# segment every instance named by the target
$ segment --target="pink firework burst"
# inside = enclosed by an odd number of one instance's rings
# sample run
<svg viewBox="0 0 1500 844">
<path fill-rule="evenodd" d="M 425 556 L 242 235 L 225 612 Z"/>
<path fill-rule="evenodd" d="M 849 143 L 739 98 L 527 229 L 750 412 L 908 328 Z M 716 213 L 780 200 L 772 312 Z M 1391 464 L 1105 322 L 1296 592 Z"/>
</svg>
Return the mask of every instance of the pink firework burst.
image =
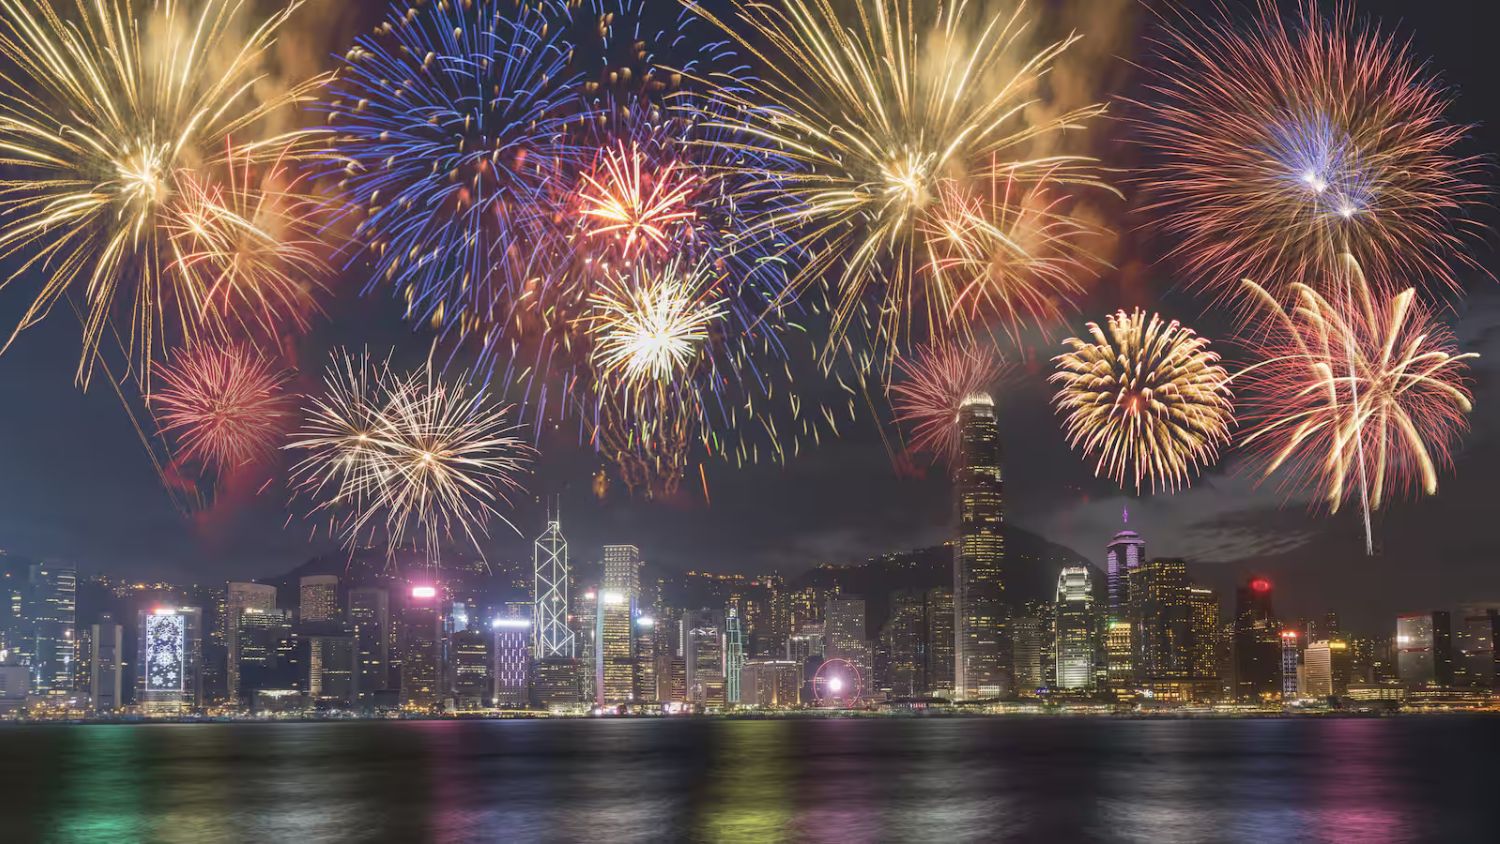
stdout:
<svg viewBox="0 0 1500 844">
<path fill-rule="evenodd" d="M 185 351 L 176 360 L 154 366 L 157 387 L 149 399 L 160 430 L 175 439 L 179 457 L 222 471 L 272 455 L 291 412 L 291 396 L 284 390 L 290 374 L 247 346 L 232 343 L 225 345 L 200 344 Z"/>
<path fill-rule="evenodd" d="M 1374 25 L 1359 22 L 1345 2 L 1326 15 L 1308 0 L 1294 18 L 1285 21 L 1271 0 L 1262 0 L 1252 19 L 1237 22 L 1223 9 L 1212 20 L 1187 11 L 1166 14 L 1158 42 L 1162 54 L 1136 123 L 1158 157 L 1141 182 L 1154 199 L 1146 208 L 1177 241 L 1174 252 L 1191 272 L 1193 282 L 1224 297 L 1244 296 L 1241 280 L 1249 278 L 1279 296 L 1293 283 L 1311 283 L 1327 277 L 1345 252 L 1351 254 L 1376 277 L 1414 279 L 1457 289 L 1457 271 L 1477 266 L 1465 249 L 1480 227 L 1470 215 L 1488 196 L 1475 181 L 1484 163 L 1455 151 L 1469 129 L 1444 118 L 1453 98 L 1408 47 Z"/>
<path fill-rule="evenodd" d="M 931 454 L 935 461 L 941 460 L 951 465 L 957 462 L 961 441 L 958 416 L 963 403 L 972 396 L 985 395 L 1008 374 L 1009 368 L 991 345 L 941 342 L 920 348 L 915 357 L 898 358 L 897 366 L 903 377 L 891 385 L 892 405 L 897 423 L 911 432 L 911 450 Z"/>
</svg>

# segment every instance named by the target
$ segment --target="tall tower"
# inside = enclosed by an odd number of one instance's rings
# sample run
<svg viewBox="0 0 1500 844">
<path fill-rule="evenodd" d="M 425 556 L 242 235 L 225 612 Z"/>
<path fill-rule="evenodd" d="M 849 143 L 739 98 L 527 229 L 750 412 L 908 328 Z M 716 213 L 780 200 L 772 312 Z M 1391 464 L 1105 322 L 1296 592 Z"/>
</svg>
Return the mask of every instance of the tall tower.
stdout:
<svg viewBox="0 0 1500 844">
<path fill-rule="evenodd" d="M 636 545 L 605 545 L 603 549 L 603 590 L 622 593 L 635 602 L 640 598 L 640 570 L 642 565 L 640 551 Z"/>
<path fill-rule="evenodd" d="M 567 543 L 560 531 L 560 522 L 558 518 L 548 520 L 546 531 L 534 542 L 534 630 L 533 653 L 536 659 L 573 657 L 573 637 L 568 625 L 568 564 Z"/>
<path fill-rule="evenodd" d="M 1135 532 L 1128 529 L 1128 508 L 1122 512 L 1122 528 L 1109 543 L 1106 550 L 1106 568 L 1109 620 L 1114 621 L 1124 620 L 1130 601 L 1127 586 L 1128 573 L 1141 565 L 1145 556 L 1145 541 Z"/>
<path fill-rule="evenodd" d="M 1094 629 L 1093 593 L 1088 567 L 1066 567 L 1061 570 L 1057 584 L 1055 618 L 1056 631 L 1055 638 L 1056 679 L 1058 688 L 1072 690 L 1089 688 L 1093 683 L 1096 640 Z"/>
<path fill-rule="evenodd" d="M 958 699 L 1004 696 L 1010 692 L 1009 659 L 1005 646 L 1007 632 L 1002 571 L 1004 560 L 1003 514 L 1003 488 L 1000 445 L 993 400 L 987 394 L 977 393 L 963 399 L 958 420 L 961 432 L 961 461 L 956 473 L 958 540 L 955 552 L 954 580 L 955 646 L 955 694 Z"/>
</svg>

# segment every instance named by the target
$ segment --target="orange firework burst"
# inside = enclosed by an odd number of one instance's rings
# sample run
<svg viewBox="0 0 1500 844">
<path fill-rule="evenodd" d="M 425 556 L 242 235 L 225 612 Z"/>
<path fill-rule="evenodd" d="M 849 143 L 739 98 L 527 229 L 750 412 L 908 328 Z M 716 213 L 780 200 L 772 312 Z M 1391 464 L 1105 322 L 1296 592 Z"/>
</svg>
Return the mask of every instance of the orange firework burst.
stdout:
<svg viewBox="0 0 1500 844">
<path fill-rule="evenodd" d="M 1342 253 L 1351 253 L 1378 278 L 1430 279 L 1457 288 L 1456 270 L 1476 265 L 1463 249 L 1476 225 L 1467 216 L 1486 194 L 1472 181 L 1482 162 L 1454 152 L 1468 129 L 1444 120 L 1451 98 L 1408 48 L 1374 27 L 1358 24 L 1346 3 L 1326 16 L 1309 0 L 1294 23 L 1283 22 L 1272 0 L 1262 0 L 1258 16 L 1242 29 L 1226 18 L 1211 22 L 1187 12 L 1167 22 L 1160 42 L 1165 55 L 1138 124 L 1161 161 L 1143 180 L 1156 199 L 1147 209 L 1180 241 L 1175 250 L 1192 272 L 1195 282 L 1227 296 L 1242 294 L 1241 279 L 1256 279 L 1281 295 L 1291 283 L 1325 278 Z"/>
<path fill-rule="evenodd" d="M 674 231 L 690 226 L 697 215 L 690 202 L 698 180 L 677 161 L 667 160 L 645 172 L 648 165 L 634 141 L 627 148 L 623 142 L 600 153 L 595 173 L 582 175 L 586 184 L 579 192 L 579 214 L 585 218 L 586 233 L 591 237 L 612 237 L 619 240 L 622 255 L 628 259 L 648 247 L 662 252 L 677 240 Z"/>
<path fill-rule="evenodd" d="M 1055 358 L 1057 370 L 1049 380 L 1060 386 L 1054 400 L 1058 413 L 1066 413 L 1064 425 L 1070 445 L 1095 461 L 1095 473 L 1140 492 L 1144 482 L 1172 491 L 1188 486 L 1198 470 L 1215 462 L 1220 448 L 1227 444 L 1234 419 L 1228 374 L 1206 340 L 1175 321 L 1168 322 L 1138 309 L 1132 313 L 1121 311 L 1109 316 L 1105 326 L 1088 323 L 1090 338 L 1065 341 L 1072 350 Z"/>
<path fill-rule="evenodd" d="M 1436 493 L 1439 467 L 1451 465 L 1450 449 L 1466 428 L 1473 400 L 1466 380 L 1467 361 L 1478 355 L 1459 353 L 1450 330 L 1408 289 L 1393 294 L 1368 281 L 1353 257 L 1346 256 L 1337 294 L 1328 294 L 1304 284 L 1292 284 L 1281 298 L 1248 281 L 1246 288 L 1271 319 L 1255 341 L 1256 363 L 1235 376 L 1246 401 L 1247 430 L 1242 442 L 1261 458 L 1266 477 L 1285 467 L 1294 473 L 1289 485 L 1313 491 L 1332 513 L 1339 511 L 1347 497 L 1361 500 L 1367 514 L 1403 492 Z"/>
<path fill-rule="evenodd" d="M 889 388 L 893 397 L 892 405 L 898 424 L 908 427 L 912 433 L 912 451 L 926 452 L 953 465 L 957 462 L 961 440 L 959 413 L 965 401 L 976 395 L 987 395 L 1006 375 L 1007 367 L 993 347 L 985 344 L 963 344 L 944 342 L 920 348 L 915 356 L 898 359 L 897 365 L 904 377 Z"/>
<path fill-rule="evenodd" d="M 177 360 L 155 365 L 157 388 L 149 398 L 161 431 L 177 440 L 179 458 L 200 463 L 221 471 L 272 455 L 291 412 L 290 396 L 284 390 L 289 374 L 245 345 L 200 344 L 182 354 Z"/>
</svg>

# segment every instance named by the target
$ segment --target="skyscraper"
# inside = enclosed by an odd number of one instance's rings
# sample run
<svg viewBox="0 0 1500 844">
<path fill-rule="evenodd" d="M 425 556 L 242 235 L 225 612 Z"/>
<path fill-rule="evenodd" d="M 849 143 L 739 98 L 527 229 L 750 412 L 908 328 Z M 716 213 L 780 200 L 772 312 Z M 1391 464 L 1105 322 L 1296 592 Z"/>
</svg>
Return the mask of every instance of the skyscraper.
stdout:
<svg viewBox="0 0 1500 844">
<path fill-rule="evenodd" d="M 489 637 L 478 629 L 470 628 L 453 632 L 451 649 L 453 668 L 455 705 L 460 712 L 481 709 L 493 694 L 494 681 L 492 674 L 493 668 Z"/>
<path fill-rule="evenodd" d="M 197 710 L 202 704 L 202 680 L 201 665 L 202 643 L 201 610 L 195 607 L 157 607 L 140 611 L 139 618 L 136 700 L 144 714 L 162 716 L 182 716 Z"/>
<path fill-rule="evenodd" d="M 1305 696 L 1318 699 L 1346 694 L 1352 671 L 1352 655 L 1348 642 L 1340 638 L 1318 640 L 1309 644 L 1303 653 L 1304 673 L 1306 680 Z"/>
<path fill-rule="evenodd" d="M 1454 685 L 1454 665 L 1451 630 L 1451 617 L 1449 612 L 1439 610 L 1398 616 L 1396 636 L 1398 675 L 1402 683 L 1411 688 L 1431 685 L 1445 687 Z"/>
<path fill-rule="evenodd" d="M 1096 647 L 1093 594 L 1088 567 L 1066 567 L 1061 570 L 1058 581 L 1055 608 L 1055 626 L 1056 682 L 1059 689 L 1080 690 L 1089 688 L 1093 684 Z"/>
<path fill-rule="evenodd" d="M 606 589 L 598 593 L 598 600 L 594 609 L 595 621 L 593 639 L 596 703 L 601 706 L 614 705 L 630 701 L 634 695 L 634 599 L 624 590 L 629 584 L 621 583 L 621 589 Z"/>
<path fill-rule="evenodd" d="M 229 699 L 233 700 L 242 692 L 240 637 L 239 632 L 242 614 L 249 608 L 261 612 L 274 610 L 276 606 L 276 590 L 274 586 L 247 582 L 228 582 L 224 623 L 226 632 L 227 660 L 227 686 Z"/>
<path fill-rule="evenodd" d="M 300 621 L 304 623 L 319 623 L 339 621 L 338 585 L 338 577 L 333 575 L 312 575 L 301 578 L 299 583 L 300 609 Z"/>
<path fill-rule="evenodd" d="M 493 701 L 496 707 L 515 707 L 527 705 L 529 698 L 531 655 L 531 622 L 522 618 L 503 617 L 492 620 L 493 639 L 492 644 L 493 676 L 494 680 Z"/>
<path fill-rule="evenodd" d="M 653 617 L 641 615 L 635 619 L 635 699 L 643 701 L 651 701 L 658 700 L 658 692 L 657 667 L 659 650 L 657 621 Z"/>
<path fill-rule="evenodd" d="M 30 627 L 30 645 L 33 694 L 50 697 L 67 697 L 74 689 L 73 669 L 76 627 L 76 569 L 72 563 L 59 561 L 34 564 L 30 567 L 30 589 L 25 611 Z"/>
<path fill-rule="evenodd" d="M 725 689 L 726 703 L 734 705 L 741 703 L 741 670 L 745 663 L 745 638 L 742 620 L 736 607 L 731 606 L 726 609 L 724 645 L 725 657 Z"/>
<path fill-rule="evenodd" d="M 935 695 L 948 696 L 953 694 L 955 674 L 955 637 L 954 633 L 955 613 L 952 589 L 944 587 L 935 587 L 926 591 L 927 612 L 926 617 L 926 636 L 927 648 L 924 692 Z"/>
<path fill-rule="evenodd" d="M 390 689 L 390 630 L 389 593 L 383 587 L 354 587 L 349 590 L 347 616 L 354 629 L 357 665 L 355 683 L 357 698 L 361 703 L 370 703 L 376 693 Z"/>
<path fill-rule="evenodd" d="M 866 604 L 863 598 L 829 598 L 825 606 L 824 619 L 825 641 L 825 657 L 843 659 L 855 665 L 860 674 L 862 684 L 867 690 L 873 685 L 872 664 L 872 654 L 866 635 Z"/>
<path fill-rule="evenodd" d="M 88 687 L 90 708 L 95 714 L 110 714 L 125 704 L 122 697 L 123 629 L 110 613 L 103 613 L 91 629 L 92 652 Z"/>
<path fill-rule="evenodd" d="M 954 573 L 955 632 L 955 695 L 961 699 L 999 697 L 1010 693 L 1004 584 L 1003 488 L 1000 445 L 993 400 L 986 394 L 974 394 L 963 399 L 959 416 L 961 435 L 961 458 L 955 479 L 958 531 Z"/>
<path fill-rule="evenodd" d="M 1146 543 L 1135 531 L 1123 527 L 1106 547 L 1106 576 L 1109 620 L 1124 620 L 1130 601 L 1128 590 L 1128 573 L 1139 567 L 1145 559 Z M 1128 525 L 1128 509 L 1122 512 L 1122 525 Z"/>
<path fill-rule="evenodd" d="M 568 625 L 569 602 L 568 597 L 569 579 L 567 543 L 560 531 L 560 520 L 551 519 L 544 533 L 534 542 L 534 609 L 533 614 L 534 632 L 533 655 L 536 659 L 559 658 L 575 657 L 573 637 Z"/>
<path fill-rule="evenodd" d="M 1191 677 L 1205 680 L 1217 677 L 1220 634 L 1220 608 L 1217 594 L 1207 587 L 1191 586 L 1188 595 L 1191 617 L 1191 648 L 1189 672 Z"/>
<path fill-rule="evenodd" d="M 682 623 L 686 694 L 687 702 L 701 709 L 722 707 L 726 701 L 724 640 L 724 612 L 704 609 L 684 612 Z"/>
<path fill-rule="evenodd" d="M 441 609 L 442 602 L 435 586 L 413 586 L 410 591 L 402 612 L 401 649 L 401 705 L 406 708 L 428 710 L 435 708 L 441 700 L 442 656 L 441 652 L 443 623 Z"/>
<path fill-rule="evenodd" d="M 1252 577 L 1245 586 L 1237 588 L 1233 655 L 1235 671 L 1235 698 L 1242 702 L 1255 703 L 1279 697 L 1281 693 L 1281 655 L 1280 626 L 1272 611 L 1272 583 L 1266 577 Z"/>
<path fill-rule="evenodd" d="M 890 616 L 882 632 L 882 639 L 888 655 L 886 685 L 894 696 L 905 697 L 921 694 L 926 689 L 926 652 L 927 612 L 925 592 L 913 590 L 897 590 L 891 594 Z"/>
<path fill-rule="evenodd" d="M 307 669 L 307 693 L 311 700 L 344 708 L 353 704 L 355 696 L 355 671 L 357 660 L 354 635 L 330 635 L 320 634 L 307 637 L 308 654 Z"/>
<path fill-rule="evenodd" d="M 603 587 L 605 591 L 618 592 L 633 600 L 639 599 L 641 594 L 640 573 L 642 564 L 639 547 L 632 545 L 606 545 L 603 549 Z"/>
</svg>

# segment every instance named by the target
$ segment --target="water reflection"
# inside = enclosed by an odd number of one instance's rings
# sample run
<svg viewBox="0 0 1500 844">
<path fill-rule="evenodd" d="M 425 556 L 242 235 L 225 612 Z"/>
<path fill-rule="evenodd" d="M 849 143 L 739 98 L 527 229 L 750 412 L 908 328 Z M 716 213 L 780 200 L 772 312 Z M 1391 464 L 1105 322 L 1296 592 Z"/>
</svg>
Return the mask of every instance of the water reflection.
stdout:
<svg viewBox="0 0 1500 844">
<path fill-rule="evenodd" d="M 1401 718 L 1368 720 L 1140 721 L 1070 719 L 1009 720 L 563 721 L 9 727 L 0 730 L 0 840 L 76 842 L 164 841 L 581 841 L 828 842 L 1050 840 L 1197 841 L 1330 841 L 1491 840 L 1500 823 L 1500 805 L 1484 790 L 1500 731 L 1498 719 Z"/>
</svg>

